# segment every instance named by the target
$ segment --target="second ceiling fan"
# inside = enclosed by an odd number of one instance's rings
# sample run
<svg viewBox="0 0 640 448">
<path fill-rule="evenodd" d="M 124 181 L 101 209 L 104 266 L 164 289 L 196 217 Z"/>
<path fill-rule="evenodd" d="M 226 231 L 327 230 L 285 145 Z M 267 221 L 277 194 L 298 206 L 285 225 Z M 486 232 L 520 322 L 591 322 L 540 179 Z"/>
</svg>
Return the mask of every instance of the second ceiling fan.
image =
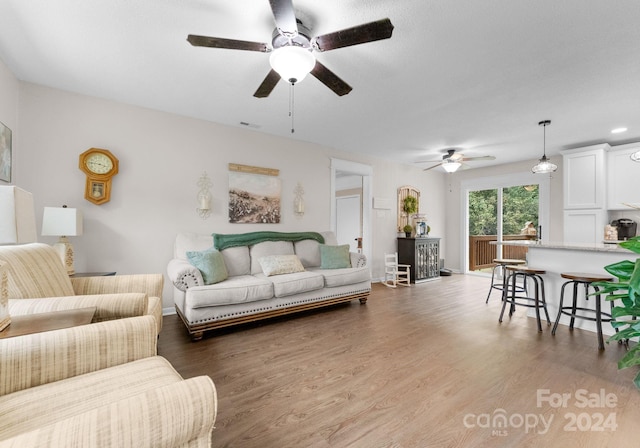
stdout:
<svg viewBox="0 0 640 448">
<path fill-rule="evenodd" d="M 311 52 L 315 51 L 322 52 L 384 39 L 390 38 L 394 27 L 388 18 L 313 37 L 310 31 L 296 18 L 292 0 L 269 0 L 276 26 L 273 32 L 271 45 L 264 43 L 195 35 L 189 34 L 187 40 L 194 46 L 263 52 L 271 52 L 270 61 L 272 68 L 253 95 L 259 98 L 268 97 L 281 77 L 291 84 L 301 81 L 308 72 L 339 96 L 348 94 L 353 88 L 316 59 Z M 301 67 L 301 71 L 287 72 L 286 65 L 292 63 Z"/>
<path fill-rule="evenodd" d="M 442 160 L 434 160 L 420 161 L 415 163 L 438 163 L 423 170 L 425 171 L 430 170 L 439 166 L 442 166 L 445 171 L 450 172 L 454 172 L 463 165 L 463 162 L 483 160 L 495 160 L 495 156 L 488 156 L 466 157 L 462 153 L 457 153 L 455 149 L 448 149 L 446 154 L 442 155 Z"/>
</svg>

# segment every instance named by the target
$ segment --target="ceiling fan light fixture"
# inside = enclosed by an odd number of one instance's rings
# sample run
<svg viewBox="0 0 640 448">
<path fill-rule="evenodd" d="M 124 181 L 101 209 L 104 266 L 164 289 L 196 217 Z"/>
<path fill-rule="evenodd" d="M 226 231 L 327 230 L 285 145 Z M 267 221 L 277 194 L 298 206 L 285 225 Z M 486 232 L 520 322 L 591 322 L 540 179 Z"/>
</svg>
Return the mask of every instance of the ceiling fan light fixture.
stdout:
<svg viewBox="0 0 640 448">
<path fill-rule="evenodd" d="M 311 51 L 300 46 L 288 45 L 275 49 L 270 56 L 270 64 L 274 71 L 278 73 L 282 79 L 292 84 L 302 81 L 310 71 L 314 68 L 316 60 Z"/>
<path fill-rule="evenodd" d="M 448 158 L 444 160 L 443 161 L 442 166 L 446 172 L 451 173 L 455 172 L 456 171 L 457 171 L 459 167 L 460 169 L 461 163 L 455 160 L 450 159 L 452 158 Z"/>
<path fill-rule="evenodd" d="M 533 174 L 545 174 L 553 172 L 557 170 L 557 165 L 553 164 L 546 156 L 546 126 L 551 124 L 551 120 L 543 120 L 538 123 L 539 126 L 543 126 L 543 156 L 539 160 L 538 164 L 536 164 L 532 169 Z"/>
</svg>

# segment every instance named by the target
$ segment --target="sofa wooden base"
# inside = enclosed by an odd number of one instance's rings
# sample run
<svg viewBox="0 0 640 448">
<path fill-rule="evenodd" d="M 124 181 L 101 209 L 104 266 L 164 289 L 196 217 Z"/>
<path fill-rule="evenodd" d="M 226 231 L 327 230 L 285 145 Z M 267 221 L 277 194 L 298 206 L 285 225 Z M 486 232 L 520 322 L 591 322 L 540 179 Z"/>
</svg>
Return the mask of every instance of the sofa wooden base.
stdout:
<svg viewBox="0 0 640 448">
<path fill-rule="evenodd" d="M 358 299 L 361 304 L 365 304 L 369 296 L 370 292 L 364 292 L 351 295 L 333 298 L 316 302 L 307 303 L 279 309 L 270 310 L 249 315 L 200 324 L 190 325 L 180 309 L 176 306 L 176 311 L 186 326 L 191 336 L 192 341 L 197 341 L 202 339 L 205 331 L 237 325 L 295 313 L 303 311 L 321 308 Z"/>
</svg>

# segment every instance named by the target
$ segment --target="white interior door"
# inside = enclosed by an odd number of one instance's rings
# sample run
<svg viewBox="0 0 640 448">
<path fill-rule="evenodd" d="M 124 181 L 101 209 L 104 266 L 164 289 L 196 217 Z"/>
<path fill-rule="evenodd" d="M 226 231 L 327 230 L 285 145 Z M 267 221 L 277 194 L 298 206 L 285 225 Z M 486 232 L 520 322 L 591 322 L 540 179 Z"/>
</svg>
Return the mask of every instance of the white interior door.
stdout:
<svg viewBox="0 0 640 448">
<path fill-rule="evenodd" d="M 361 198 L 357 195 L 352 196 L 336 197 L 336 236 L 338 244 L 349 244 L 351 252 L 357 252 L 357 243 L 356 238 L 361 237 L 361 227 L 360 218 Z"/>
</svg>

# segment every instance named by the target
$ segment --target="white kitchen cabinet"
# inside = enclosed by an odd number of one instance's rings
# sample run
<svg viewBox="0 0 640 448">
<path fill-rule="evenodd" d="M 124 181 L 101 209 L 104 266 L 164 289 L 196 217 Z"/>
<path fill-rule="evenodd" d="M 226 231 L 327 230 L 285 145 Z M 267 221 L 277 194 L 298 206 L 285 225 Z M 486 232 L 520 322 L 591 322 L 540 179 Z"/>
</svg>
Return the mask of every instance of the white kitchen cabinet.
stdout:
<svg viewBox="0 0 640 448">
<path fill-rule="evenodd" d="M 563 151 L 563 178 L 564 210 L 589 209 L 606 209 L 606 184 L 605 180 L 606 170 L 606 152 L 610 147 L 607 143 Z"/>
<path fill-rule="evenodd" d="M 607 154 L 607 208 L 610 210 L 629 210 L 629 207 L 625 206 L 624 203 L 636 205 L 640 205 L 640 162 L 635 162 L 630 159 L 630 155 L 634 152 L 640 150 L 640 143 L 634 143 L 613 147 Z"/>
<path fill-rule="evenodd" d="M 608 222 L 608 214 L 606 210 L 602 209 L 590 209 L 586 210 L 564 210 L 564 243 L 583 243 L 587 244 L 602 243 L 604 239 L 604 234 L 605 226 Z"/>
</svg>

